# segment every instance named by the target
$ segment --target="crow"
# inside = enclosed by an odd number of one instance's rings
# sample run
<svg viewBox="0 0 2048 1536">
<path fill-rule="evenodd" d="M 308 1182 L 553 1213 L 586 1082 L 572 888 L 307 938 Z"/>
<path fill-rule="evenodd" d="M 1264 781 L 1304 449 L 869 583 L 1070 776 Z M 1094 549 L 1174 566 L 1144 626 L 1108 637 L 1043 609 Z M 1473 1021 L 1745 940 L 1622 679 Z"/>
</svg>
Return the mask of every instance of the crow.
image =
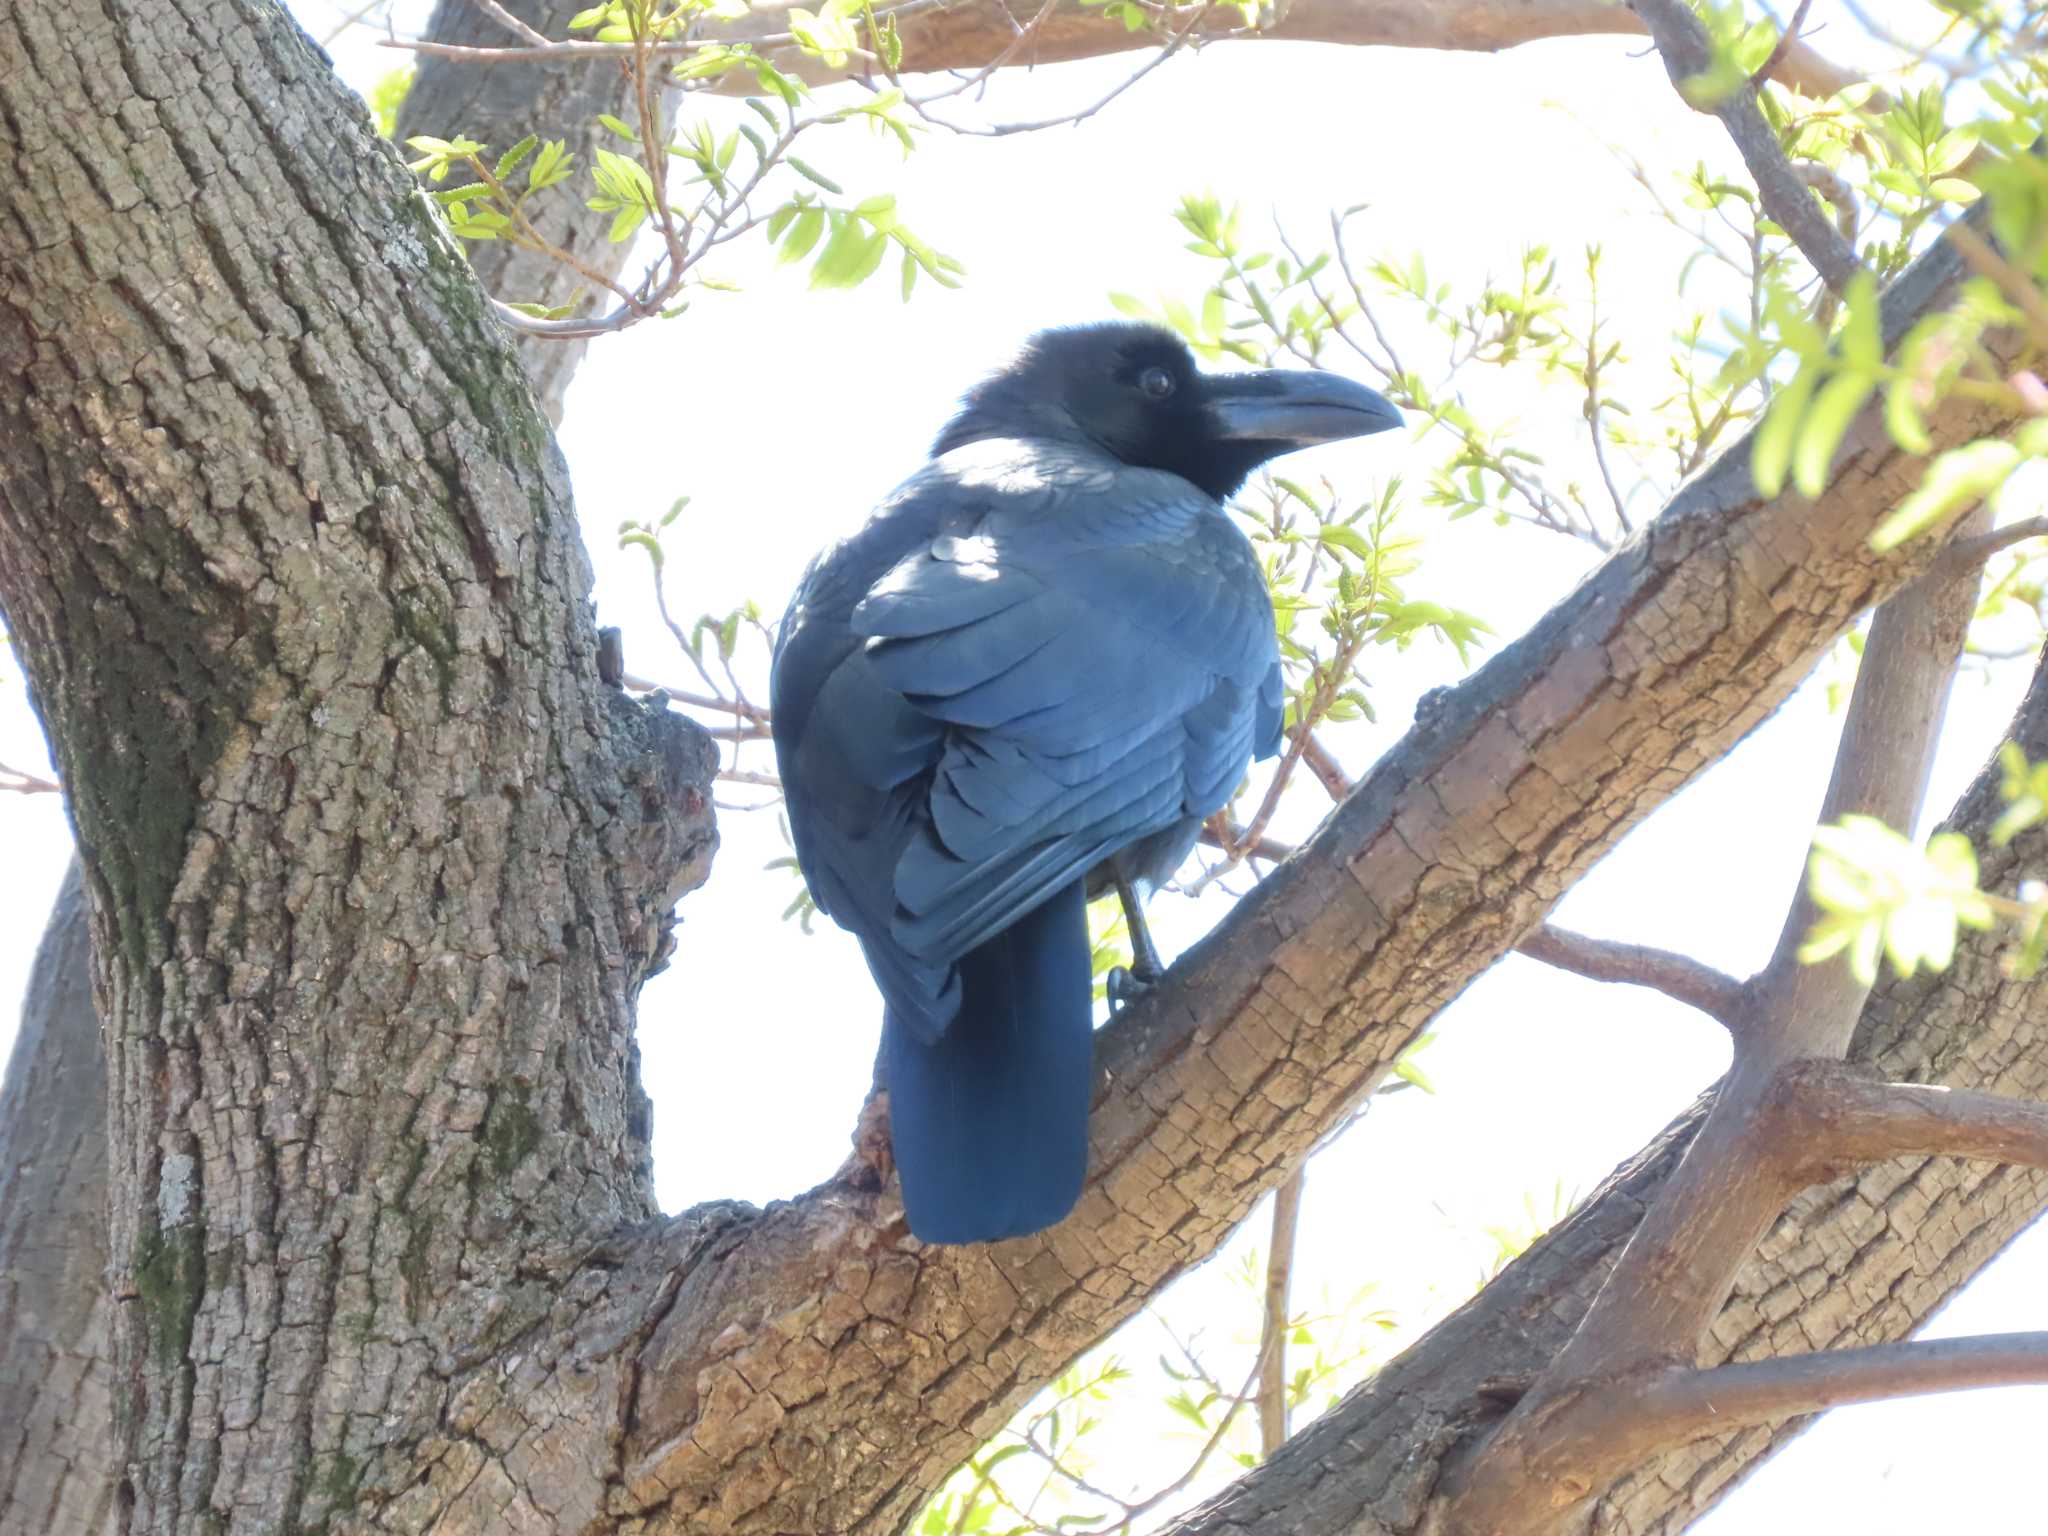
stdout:
<svg viewBox="0 0 2048 1536">
<path fill-rule="evenodd" d="M 773 736 L 797 859 L 817 905 L 858 938 L 885 1005 L 881 1067 L 908 1226 L 927 1243 L 985 1242 L 1044 1229 L 1068 1214 L 1082 1188 L 1092 1081 L 1089 895 L 1114 885 L 1132 921 L 1136 976 L 1113 978 L 1122 997 L 1159 973 L 1136 893 L 1165 881 L 1192 848 L 1204 819 L 1227 803 L 1251 759 L 1273 756 L 1282 740 L 1283 692 L 1273 613 L 1259 561 L 1222 506 L 1256 467 L 1284 452 L 1398 426 L 1400 413 L 1378 393 L 1327 372 L 1203 373 L 1173 333 L 1148 324 L 1112 323 L 1045 331 L 965 396 L 922 469 L 896 489 L 858 532 L 822 551 L 805 572 L 780 626 L 770 683 Z"/>
</svg>

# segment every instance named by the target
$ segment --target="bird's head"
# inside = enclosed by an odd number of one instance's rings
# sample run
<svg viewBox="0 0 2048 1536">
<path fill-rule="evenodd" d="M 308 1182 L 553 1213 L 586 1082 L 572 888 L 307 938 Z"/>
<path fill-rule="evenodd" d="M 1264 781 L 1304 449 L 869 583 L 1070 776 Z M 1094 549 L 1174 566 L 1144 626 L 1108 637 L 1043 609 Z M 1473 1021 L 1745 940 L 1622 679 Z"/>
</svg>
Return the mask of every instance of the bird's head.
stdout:
<svg viewBox="0 0 2048 1536">
<path fill-rule="evenodd" d="M 1118 322 L 1045 331 L 1033 337 L 1011 363 L 973 388 L 933 447 L 934 457 L 973 441 L 999 437 L 1091 443 L 1128 464 L 1177 473 L 1220 501 L 1235 493 L 1258 465 L 1296 449 L 1385 430 L 1401 424 L 1401 413 L 1379 393 L 1335 374 L 1296 370 L 1204 374 L 1183 342 L 1171 332 L 1150 324 Z"/>
</svg>

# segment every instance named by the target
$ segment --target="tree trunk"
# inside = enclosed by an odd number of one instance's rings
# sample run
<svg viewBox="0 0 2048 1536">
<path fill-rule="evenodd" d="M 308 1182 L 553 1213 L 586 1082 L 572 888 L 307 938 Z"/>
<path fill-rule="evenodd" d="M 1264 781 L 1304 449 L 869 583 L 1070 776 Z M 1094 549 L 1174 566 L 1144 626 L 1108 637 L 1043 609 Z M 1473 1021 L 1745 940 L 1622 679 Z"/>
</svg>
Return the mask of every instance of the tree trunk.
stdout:
<svg viewBox="0 0 2048 1536">
<path fill-rule="evenodd" d="M 112 1529 L 115 1463 L 107 1433 L 111 1412 L 108 1348 L 110 1301 L 107 1289 L 107 1169 L 103 1052 L 91 999 L 84 894 L 75 860 L 60 890 L 29 981 L 21 1026 L 0 1092 L 0 1536 L 94 1533 Z"/>
<path fill-rule="evenodd" d="M 0 1097 L 0 1273 L 0 1422 L 20 1430 L 0 1463 L 0 1536 L 36 1536 L 111 1528 L 118 1469 L 107 1434 L 111 1419 L 107 1268 L 105 1064 L 90 993 L 88 910 L 75 860 L 47 923 Z M 501 78 L 496 89 L 479 89 L 486 72 L 434 56 L 423 60 L 397 135 L 470 133 L 492 143 L 508 144 L 535 125 L 573 142 L 589 138 L 597 112 L 625 97 L 620 71 L 515 70 L 530 98 Z M 543 305 L 566 303 L 581 282 L 567 268 L 494 243 L 468 251 L 482 281 L 495 292 L 511 284 Z M 564 392 L 586 345 L 521 337 L 514 341 L 550 421 L 559 422 Z M 426 37 L 437 42 L 477 43 L 475 7 L 451 1 L 438 7 Z M 583 260 L 616 275 L 629 247 L 578 241 L 580 227 L 549 231 Z M 537 27 L 559 29 L 574 9 L 521 2 L 512 6 Z"/>
<path fill-rule="evenodd" d="M 670 904 L 707 864 L 709 751 L 700 733 L 601 686 L 585 596 L 589 581 L 558 456 L 460 258 L 303 40 L 269 5 L 17 9 L 0 27 L 0 139 L 18 176 L 3 193 L 0 592 L 68 789 L 92 900 L 96 991 L 108 1037 L 116 1437 L 129 1530 L 271 1530 L 330 1521 L 368 1487 L 390 1496 L 445 1467 L 469 1379 L 558 1307 L 586 1316 L 605 1293 L 603 1271 L 566 1283 L 593 1243 L 653 1214 L 630 999 L 661 948 Z M 584 1479 L 539 1491 L 552 1513 L 595 1512 L 600 1459 L 583 1446 Z M 514 1499 L 461 1479 L 481 1523 L 510 1520 Z M 619 1388 L 594 1376 L 553 1386 L 564 1403 Z"/>
</svg>

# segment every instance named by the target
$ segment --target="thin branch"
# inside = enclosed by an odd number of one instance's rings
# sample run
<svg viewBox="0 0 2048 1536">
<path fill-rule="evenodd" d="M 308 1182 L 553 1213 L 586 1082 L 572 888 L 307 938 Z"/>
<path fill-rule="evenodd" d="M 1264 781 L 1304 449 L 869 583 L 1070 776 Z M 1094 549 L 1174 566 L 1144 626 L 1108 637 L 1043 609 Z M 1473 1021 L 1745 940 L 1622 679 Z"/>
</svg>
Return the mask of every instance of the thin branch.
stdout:
<svg viewBox="0 0 2048 1536">
<path fill-rule="evenodd" d="M 1298 1167 L 1275 1191 L 1266 1269 L 1257 1400 L 1262 1456 L 1272 1456 L 1289 1437 L 1285 1339 L 1290 1327 L 1289 1293 L 1306 1167 Z"/>
<path fill-rule="evenodd" d="M 1294 846 L 1266 836 L 1247 840 L 1245 828 L 1229 823 L 1225 818 L 1220 828 L 1214 824 L 1220 817 L 1204 825 L 1200 840 L 1203 844 L 1228 854 L 1235 853 L 1241 858 L 1254 858 L 1276 863 L 1283 861 L 1295 851 Z"/>
<path fill-rule="evenodd" d="M 660 691 L 676 703 L 723 713 L 737 714 L 766 727 L 770 721 L 769 711 L 763 707 L 714 695 L 706 695 L 665 683 L 653 681 L 627 672 L 621 679 L 624 686 L 638 692 Z"/>
<path fill-rule="evenodd" d="M 1317 779 L 1332 802 L 1341 801 L 1355 785 L 1319 738 L 1310 730 L 1305 740 L 1301 756 L 1302 763 Z"/>
<path fill-rule="evenodd" d="M 1844 1405 L 1979 1388 L 2048 1383 L 2048 1332 L 2027 1332 L 1899 1343 L 1813 1353 L 1674 1373 L 1652 1387 L 1638 1402 L 1614 1405 L 1662 1445 L 1767 1423 Z"/>
<path fill-rule="evenodd" d="M 320 46 L 324 49 L 331 47 L 338 39 L 380 7 L 386 4 L 388 0 L 367 0 L 330 27 L 318 40 Z"/>
<path fill-rule="evenodd" d="M 1959 539 L 1945 549 L 1930 572 L 1920 579 L 1946 580 L 1980 566 L 2004 550 L 2033 538 L 2048 536 L 2048 514 L 2025 519 L 1976 537 Z"/>
<path fill-rule="evenodd" d="M 1754 87 L 1746 83 L 1710 108 L 1722 121 L 1755 181 L 1766 213 L 1785 230 L 1832 291 L 1842 294 L 1861 267 L 1853 248 L 1815 205 L 1812 193 L 1791 166 L 1777 137 L 1758 108 Z M 1705 29 L 1683 0 L 1634 0 L 1633 9 L 1650 33 L 1681 96 L 1698 108 L 1686 91 L 1689 83 L 1712 68 L 1711 48 Z"/>
<path fill-rule="evenodd" d="M 1792 1064 L 1781 1073 L 1777 1093 L 1796 1121 L 1812 1127 L 1801 1152 L 1812 1159 L 1816 1177 L 1829 1177 L 1854 1167 L 1901 1156 L 1952 1156 L 2035 1167 L 2048 1167 L 2048 1104 L 1992 1093 L 1874 1080 L 1837 1061 L 1810 1061 Z"/>
<path fill-rule="evenodd" d="M 509 11 L 497 0 L 471 0 L 471 4 L 491 19 L 497 22 L 512 35 L 527 43 L 543 47 L 552 47 L 552 40 Z"/>
<path fill-rule="evenodd" d="M 1771 53 L 1751 77 L 1750 84 L 1752 89 L 1758 88 L 1775 75 L 1797 38 L 1811 5 L 1811 0 L 1797 0 L 1794 12 L 1783 28 Z"/>
<path fill-rule="evenodd" d="M 1181 28 L 1171 33 L 1157 54 L 1090 105 L 1075 112 L 1045 119 L 978 126 L 955 123 L 928 112 L 921 101 L 913 99 L 905 102 L 924 120 L 964 136 L 1002 137 L 1080 123 L 1097 114 L 1180 51 L 1215 8 L 1212 3 L 1201 6 Z M 1032 25 L 1034 31 L 1054 9 L 1049 3 Z M 1013 51 L 1020 39 L 1012 42 L 1008 51 Z"/>
<path fill-rule="evenodd" d="M 1594 938 L 1545 923 L 1526 936 L 1516 948 L 1525 956 L 1590 979 L 1649 987 L 1704 1013 L 1737 1033 L 1746 996 L 1744 983 L 1726 973 L 1684 955 L 1651 947 Z"/>
<path fill-rule="evenodd" d="M 28 794 L 61 793 L 61 785 L 42 776 L 12 768 L 4 763 L 0 763 L 0 791 Z"/>
</svg>

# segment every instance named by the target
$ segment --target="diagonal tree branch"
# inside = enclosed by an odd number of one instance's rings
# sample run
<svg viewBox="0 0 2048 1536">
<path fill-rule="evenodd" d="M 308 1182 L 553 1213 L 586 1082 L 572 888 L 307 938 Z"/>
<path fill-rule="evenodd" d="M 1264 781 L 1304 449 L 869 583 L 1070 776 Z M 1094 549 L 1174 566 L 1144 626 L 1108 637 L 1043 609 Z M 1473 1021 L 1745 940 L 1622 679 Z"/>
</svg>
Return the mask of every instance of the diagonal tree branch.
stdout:
<svg viewBox="0 0 2048 1536">
<path fill-rule="evenodd" d="M 1774 958 L 1749 989 L 1744 1046 L 1700 1134 L 1554 1367 L 1518 1405 L 1450 1496 L 1447 1529 L 1462 1536 L 1534 1536 L 1555 1529 L 1567 1511 L 1605 1488 L 1646 1449 L 1646 1441 L 1623 1446 L 1602 1422 L 1614 1397 L 1626 1397 L 1654 1372 L 1692 1361 L 1744 1258 L 1803 1182 L 1816 1128 L 1798 1118 L 1793 1101 L 1777 1091 L 1780 1072 L 1803 1059 L 1838 1057 L 1845 1051 L 1869 990 L 1843 966 L 1807 966 L 1797 953 L 1816 912 L 1801 872 Z M 1882 606 L 1873 622 L 1820 816 L 1823 825 L 1857 812 L 1909 827 L 1918 813 L 1954 669 L 1977 601 L 1975 569 L 1943 580 L 1916 583 Z"/>
<path fill-rule="evenodd" d="M 1710 110 L 1721 119 L 1756 182 L 1765 212 L 1786 231 L 1835 294 L 1845 293 L 1850 279 L 1862 268 L 1850 243 L 1822 213 L 1806 183 L 1796 175 L 1757 104 L 1754 85 L 1745 83 L 1709 105 L 1694 100 L 1689 83 L 1708 72 L 1714 62 L 1706 29 L 1682 0 L 1632 0 L 1632 7 L 1650 33 L 1681 96 L 1700 110 Z"/>
<path fill-rule="evenodd" d="M 1585 936 L 1546 922 L 1530 932 L 1515 946 L 1520 954 L 1594 980 L 1644 986 L 1695 1008 L 1732 1029 L 1738 1027 L 1743 1013 L 1744 984 L 1732 976 L 1687 956 L 1651 947 Z"/>
<path fill-rule="evenodd" d="M 1491 53 L 1553 38 L 1580 36 L 1644 37 L 1647 28 L 1628 6 L 1599 0 L 1291 0 L 1253 28 L 1232 8 L 1216 7 L 1195 31 L 1198 42 L 1265 40 L 1448 50 Z M 905 49 L 904 69 L 917 72 L 978 71 L 1011 44 L 1019 21 L 993 0 L 912 0 L 876 11 L 894 14 Z M 1128 30 L 1120 21 L 1080 5 L 1060 5 L 1035 29 L 1029 47 L 1013 61 L 1024 68 L 1156 47 L 1157 34 Z M 1794 38 L 1772 71 L 1772 77 L 1813 97 L 1828 97 L 1861 79 Z M 714 35 L 735 42 L 786 37 L 792 0 L 769 0 Z M 778 66 L 817 85 L 869 68 L 856 58 L 838 69 L 791 49 L 770 45 Z M 743 83 L 727 79 L 718 88 L 743 90 Z"/>
<path fill-rule="evenodd" d="M 1334 1536 L 1362 1529 L 1418 1534 L 1438 1488 L 1500 1420 L 1499 1379 L 1535 1380 L 1562 1350 L 1622 1250 L 1698 1135 L 1714 1096 L 1710 1090 L 1473 1299 L 1287 1444 L 1275 1457 L 1173 1527 L 1174 1536 Z M 1893 1342 L 1913 1332 L 2008 1241 L 2048 1209 L 2048 1172 L 1940 1159 L 1883 1164 L 1797 1197 L 1742 1269 L 1701 1350 L 1708 1363 L 1808 1355 L 1811 1350 Z M 1952 1088 L 2048 1099 L 2048 1018 L 2039 1007 L 2039 987 L 2008 976 L 1998 936 L 1967 931 L 1947 974 L 1884 979 L 1866 1002 L 1849 1058 L 1884 1077 L 1916 1076 Z M 1595 1505 L 1594 1528 L 1621 1536 L 1670 1536 L 1691 1523 L 1744 1473 L 1799 1432 L 1796 1422 L 1727 1432 L 1657 1452 Z M 1995 760 L 1964 795 L 1948 825 L 1982 844 L 2004 808 Z M 1982 879 L 2004 884 L 2048 861 L 2048 828 L 2035 828 L 2004 848 L 1986 847 Z M 2042 665 L 2009 733 L 2030 754 L 2048 753 L 2048 665 Z"/>
</svg>

